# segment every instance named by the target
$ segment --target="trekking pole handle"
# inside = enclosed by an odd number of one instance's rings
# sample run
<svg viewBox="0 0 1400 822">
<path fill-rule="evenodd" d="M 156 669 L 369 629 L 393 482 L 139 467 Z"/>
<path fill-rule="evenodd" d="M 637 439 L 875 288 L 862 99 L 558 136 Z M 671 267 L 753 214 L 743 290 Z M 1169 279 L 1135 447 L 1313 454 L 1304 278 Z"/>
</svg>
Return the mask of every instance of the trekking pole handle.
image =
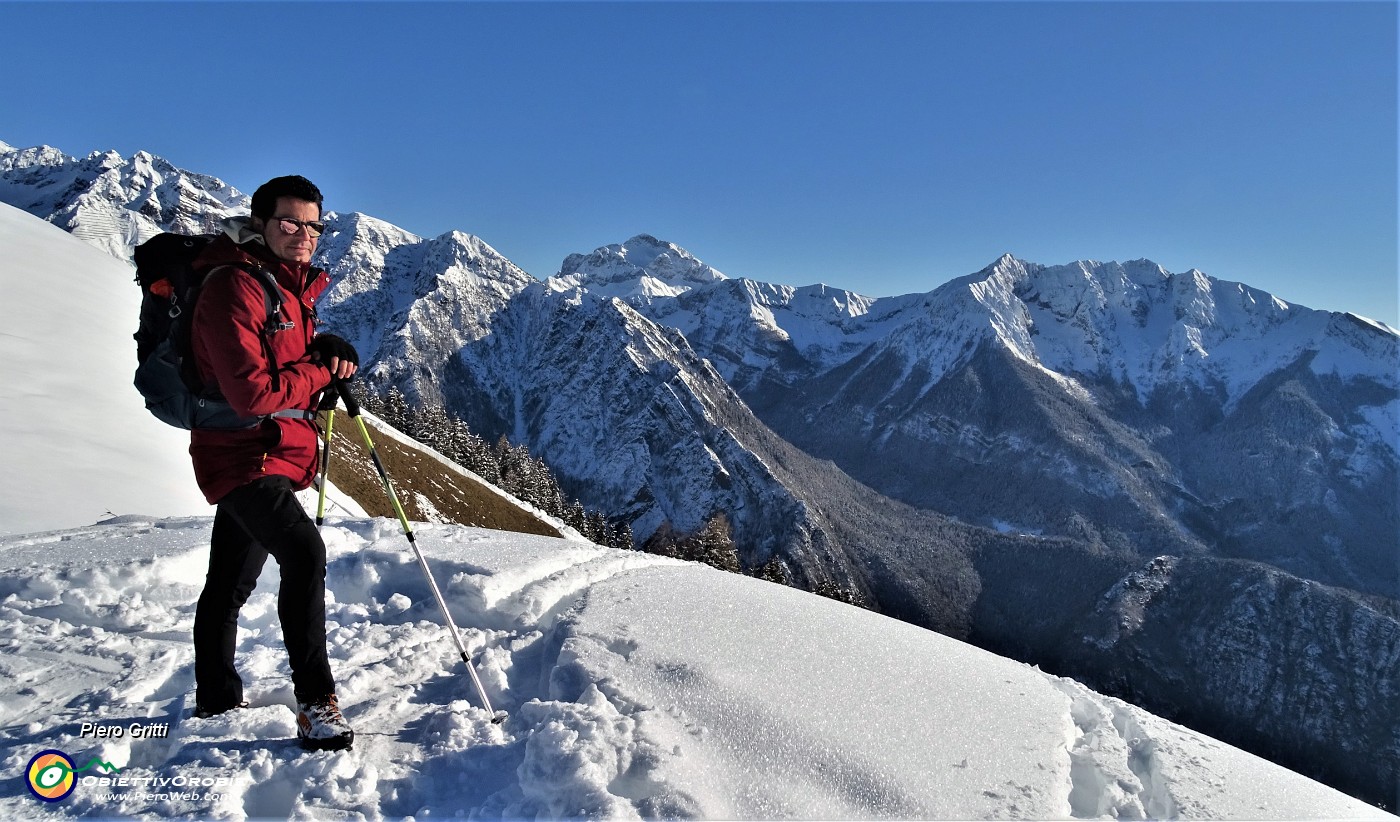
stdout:
<svg viewBox="0 0 1400 822">
<path fill-rule="evenodd" d="M 346 406 L 347 411 L 351 417 L 359 417 L 361 413 L 359 404 L 345 383 L 338 379 L 333 379 L 331 384 L 333 389 L 340 395 Z"/>
</svg>

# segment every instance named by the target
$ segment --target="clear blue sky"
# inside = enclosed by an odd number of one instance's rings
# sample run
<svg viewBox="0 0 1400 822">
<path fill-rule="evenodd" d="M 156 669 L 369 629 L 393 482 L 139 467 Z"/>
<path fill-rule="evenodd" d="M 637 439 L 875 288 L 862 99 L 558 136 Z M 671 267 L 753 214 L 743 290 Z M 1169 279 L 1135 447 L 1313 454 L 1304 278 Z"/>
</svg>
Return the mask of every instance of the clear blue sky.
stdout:
<svg viewBox="0 0 1400 822">
<path fill-rule="evenodd" d="M 425 236 L 455 229 L 475 233 L 537 277 L 554 273 L 565 255 L 648 233 L 677 243 L 728 274 L 794 285 L 823 282 L 877 296 L 923 291 L 984 266 L 1005 252 L 1040 263 L 1149 258 L 1176 272 L 1196 268 L 1317 308 L 1354 311 L 1397 325 L 1397 18 L 1396 3 L 1249 2 L 402 4 L 398 3 L 0 4 L 1 140 L 19 146 L 50 144 L 69 153 L 146 150 L 249 191 L 277 173 L 303 173 L 324 188 L 330 209 L 367 212 Z"/>
</svg>

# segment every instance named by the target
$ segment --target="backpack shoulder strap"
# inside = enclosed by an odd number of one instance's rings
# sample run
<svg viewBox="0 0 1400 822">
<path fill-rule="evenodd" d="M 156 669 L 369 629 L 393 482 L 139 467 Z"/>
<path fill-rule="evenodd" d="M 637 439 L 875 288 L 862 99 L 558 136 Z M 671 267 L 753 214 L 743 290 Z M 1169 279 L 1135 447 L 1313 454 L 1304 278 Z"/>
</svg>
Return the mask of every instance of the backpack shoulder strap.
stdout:
<svg viewBox="0 0 1400 822">
<path fill-rule="evenodd" d="M 265 334 L 290 328 L 292 324 L 279 322 L 283 301 L 281 289 L 272 272 L 265 267 L 250 263 L 226 263 L 209 270 L 211 275 L 217 271 L 225 268 L 241 271 L 249 276 L 263 288 L 267 319 L 267 326 L 264 330 Z"/>
<path fill-rule="evenodd" d="M 281 311 L 283 303 L 282 292 L 272 271 L 263 266 L 248 261 L 248 263 L 229 263 L 218 266 L 208 271 L 211 275 L 220 269 L 227 268 L 243 272 L 261 285 L 263 290 L 266 312 L 266 320 L 262 335 L 264 351 L 270 364 L 274 390 L 280 385 L 280 376 L 272 349 L 270 338 L 275 332 L 293 329 L 294 323 L 281 321 Z"/>
</svg>

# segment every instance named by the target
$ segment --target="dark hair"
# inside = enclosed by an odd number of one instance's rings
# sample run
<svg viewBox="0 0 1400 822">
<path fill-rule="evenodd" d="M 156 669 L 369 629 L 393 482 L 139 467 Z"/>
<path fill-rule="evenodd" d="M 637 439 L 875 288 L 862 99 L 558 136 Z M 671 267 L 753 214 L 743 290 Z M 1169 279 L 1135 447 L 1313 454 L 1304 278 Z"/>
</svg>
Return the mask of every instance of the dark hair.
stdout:
<svg viewBox="0 0 1400 822">
<path fill-rule="evenodd" d="M 321 192 L 311 181 L 302 176 L 292 175 L 275 178 L 261 185 L 253 195 L 251 206 L 252 216 L 265 221 L 273 217 L 278 199 L 282 197 L 289 197 L 314 203 L 320 211 L 322 207 L 323 199 Z"/>
</svg>

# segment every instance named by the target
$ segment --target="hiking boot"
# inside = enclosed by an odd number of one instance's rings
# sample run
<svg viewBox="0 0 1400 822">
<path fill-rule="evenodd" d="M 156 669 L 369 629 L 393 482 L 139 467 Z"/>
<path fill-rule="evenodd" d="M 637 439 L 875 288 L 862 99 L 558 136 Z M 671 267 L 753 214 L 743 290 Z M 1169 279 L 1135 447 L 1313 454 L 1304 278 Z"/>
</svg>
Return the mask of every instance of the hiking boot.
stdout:
<svg viewBox="0 0 1400 822">
<path fill-rule="evenodd" d="M 297 723 L 299 742 L 304 750 L 342 750 L 351 747 L 353 740 L 353 731 L 340 711 L 334 693 L 309 701 L 298 701 Z"/>
<path fill-rule="evenodd" d="M 245 700 L 232 705 L 220 708 L 214 708 L 197 704 L 193 713 L 193 718 L 206 719 L 215 716 L 237 709 L 241 709 L 249 707 L 249 702 Z"/>
</svg>

